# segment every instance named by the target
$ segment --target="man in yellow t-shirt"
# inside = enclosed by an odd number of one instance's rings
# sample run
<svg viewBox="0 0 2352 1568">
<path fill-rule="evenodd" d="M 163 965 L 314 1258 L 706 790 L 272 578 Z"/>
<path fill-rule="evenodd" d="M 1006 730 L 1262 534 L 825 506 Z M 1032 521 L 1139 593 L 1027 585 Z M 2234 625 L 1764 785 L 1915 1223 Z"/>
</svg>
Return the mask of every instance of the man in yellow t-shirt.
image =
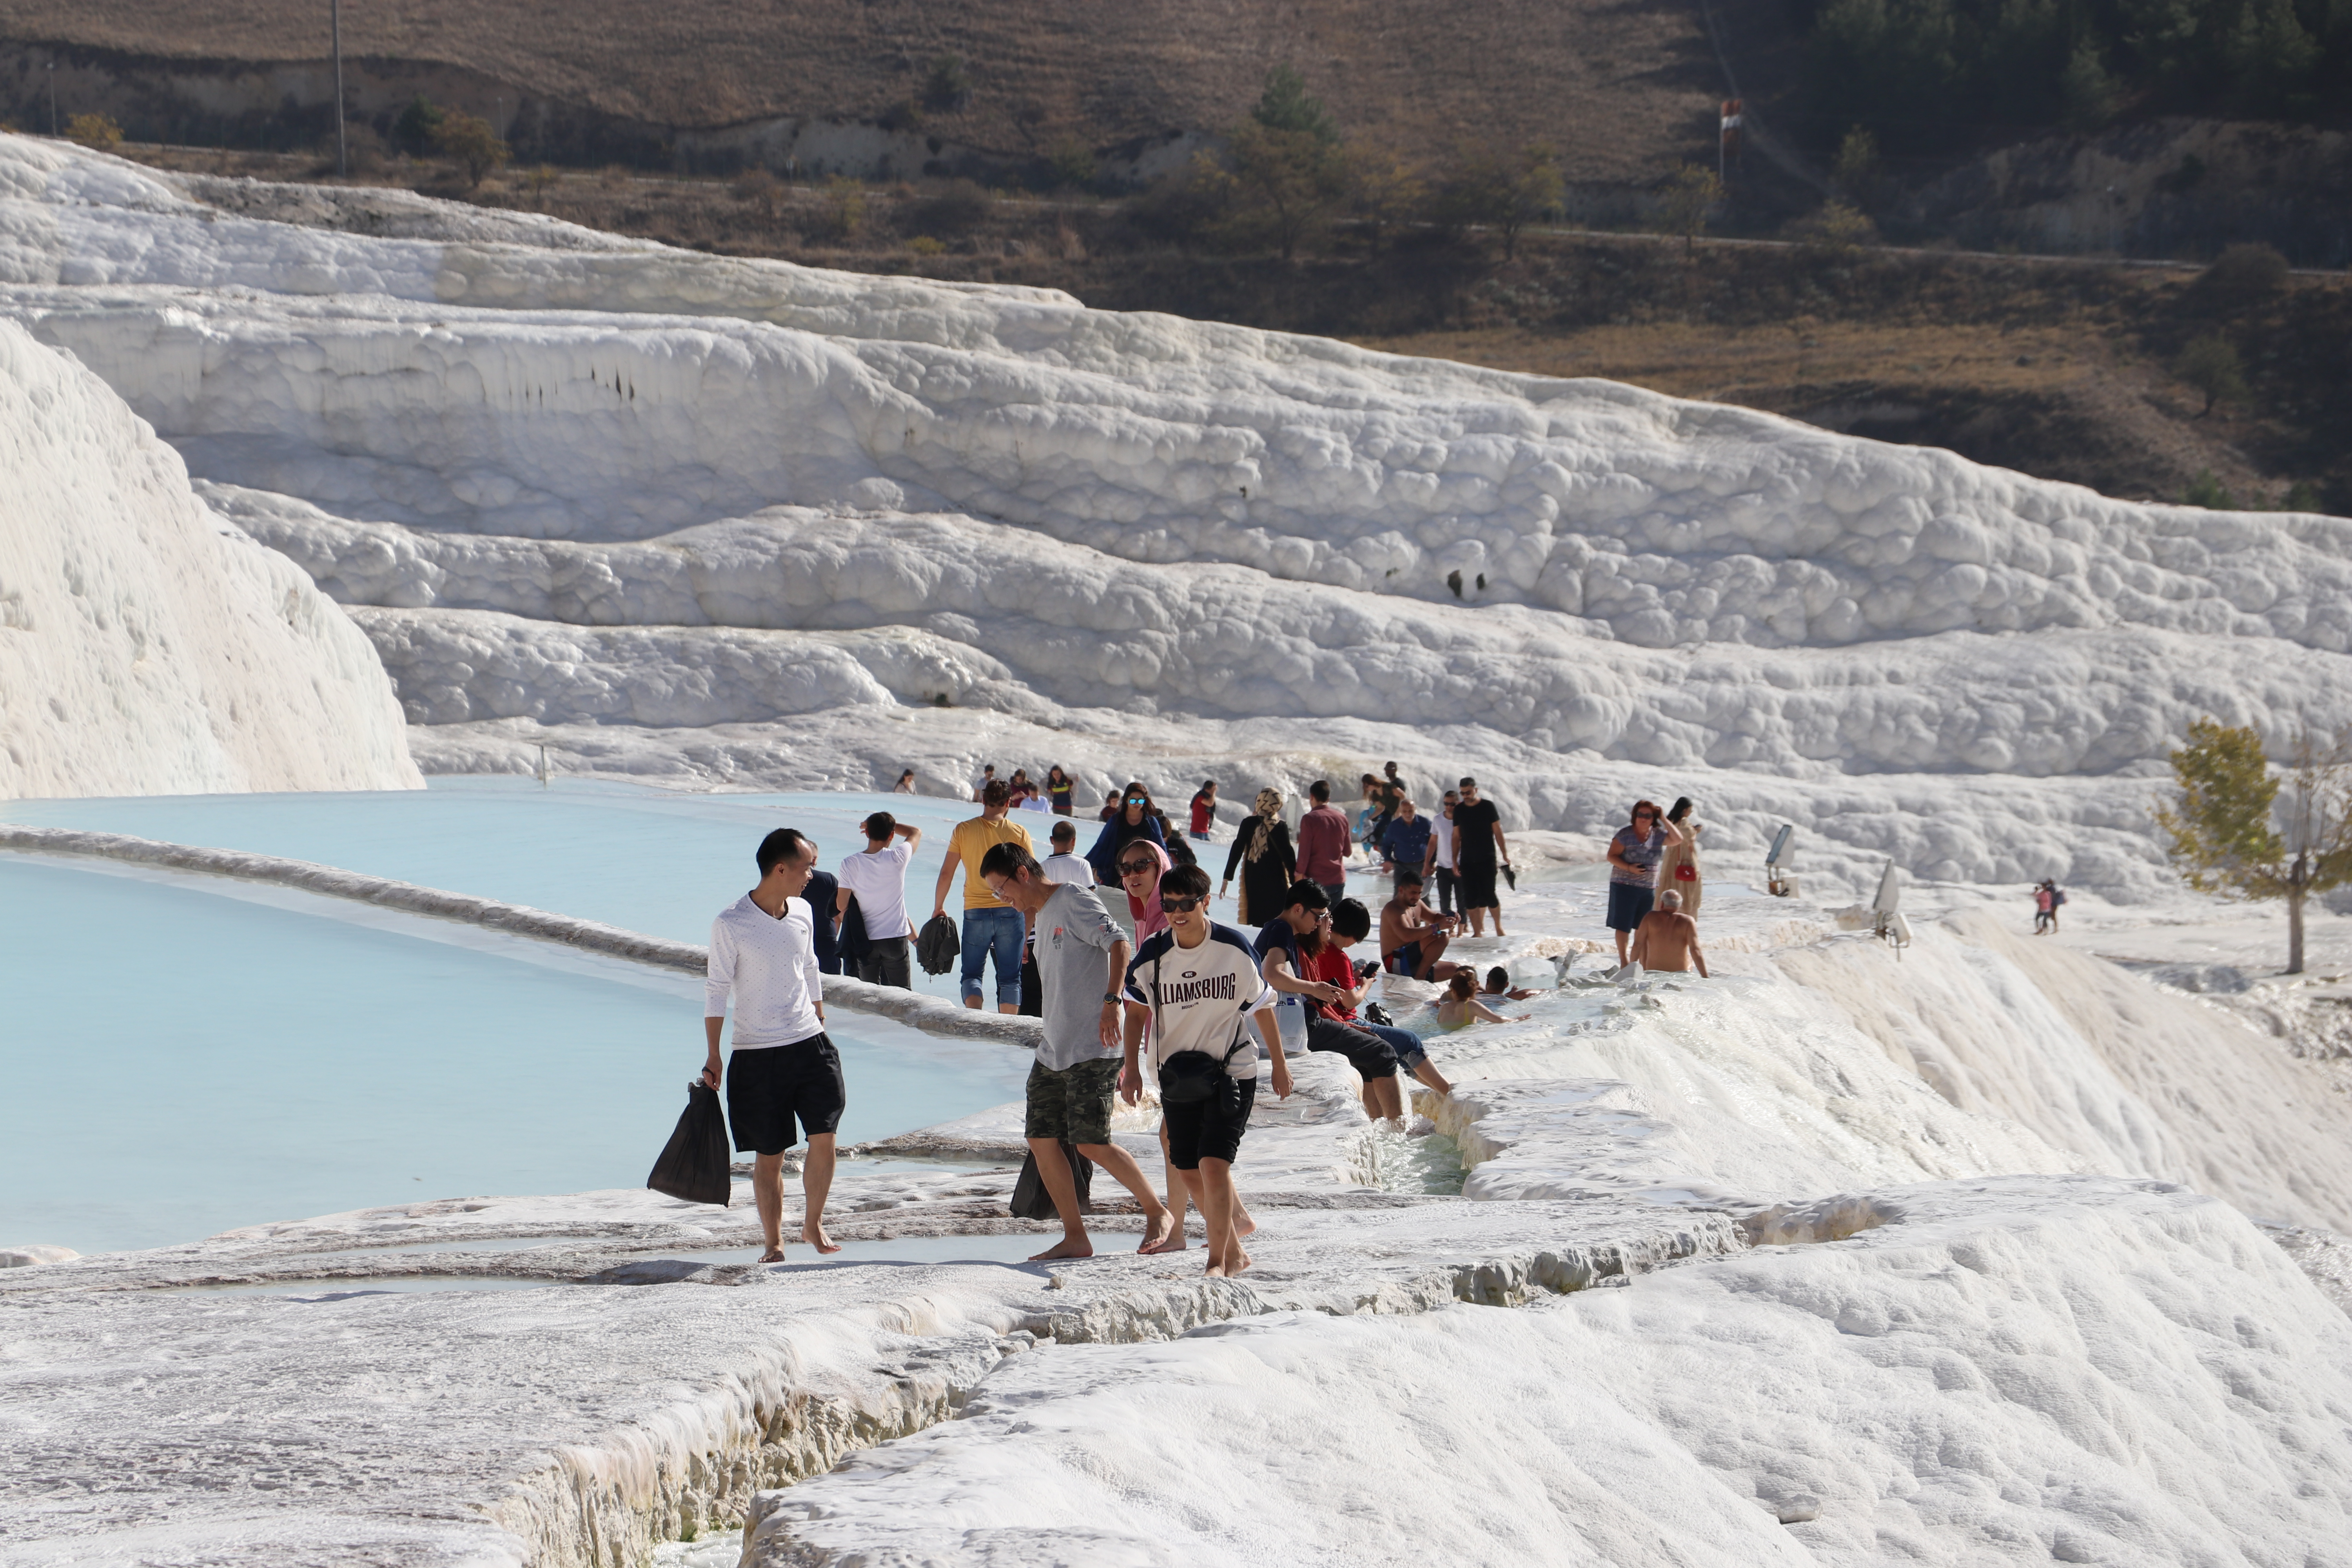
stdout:
<svg viewBox="0 0 2352 1568">
<path fill-rule="evenodd" d="M 990 848 L 1000 843 L 1013 843 L 1034 856 L 1027 829 L 1009 819 L 1009 785 L 992 777 L 981 791 L 982 816 L 959 824 L 952 831 L 936 888 L 934 916 L 941 915 L 958 866 L 966 868 L 964 904 L 961 939 L 961 991 L 965 1007 L 982 1008 L 983 966 L 992 953 L 999 1012 L 1011 1015 L 1019 1012 L 1024 919 L 1018 910 L 994 896 L 978 872 L 981 861 Z"/>
</svg>

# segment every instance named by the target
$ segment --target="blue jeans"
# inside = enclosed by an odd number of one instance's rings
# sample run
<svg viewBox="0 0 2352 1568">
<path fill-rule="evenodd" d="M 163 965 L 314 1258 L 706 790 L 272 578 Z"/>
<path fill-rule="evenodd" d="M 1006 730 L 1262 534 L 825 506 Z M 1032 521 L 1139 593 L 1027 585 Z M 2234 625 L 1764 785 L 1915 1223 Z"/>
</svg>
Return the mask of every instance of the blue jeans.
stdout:
<svg viewBox="0 0 2352 1568">
<path fill-rule="evenodd" d="M 1358 1020 L 1351 1026 L 1381 1038 L 1392 1047 L 1402 1068 L 1409 1074 L 1428 1058 L 1419 1036 L 1399 1027 L 1376 1025 Z"/>
<path fill-rule="evenodd" d="M 1001 1006 L 1017 1006 L 1021 997 L 1021 973 L 1024 922 L 1020 911 L 1008 906 L 997 909 L 971 909 L 964 911 L 961 937 L 961 994 L 967 1003 L 983 996 L 982 979 L 985 961 L 992 953 L 994 958 L 997 1000 Z"/>
</svg>

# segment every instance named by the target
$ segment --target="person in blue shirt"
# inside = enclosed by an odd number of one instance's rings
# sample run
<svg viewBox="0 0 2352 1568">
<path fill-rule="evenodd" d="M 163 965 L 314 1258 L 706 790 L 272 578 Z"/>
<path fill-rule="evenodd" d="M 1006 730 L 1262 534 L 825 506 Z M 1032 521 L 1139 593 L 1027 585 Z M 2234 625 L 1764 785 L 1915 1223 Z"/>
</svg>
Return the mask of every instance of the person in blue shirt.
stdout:
<svg viewBox="0 0 2352 1568">
<path fill-rule="evenodd" d="M 1380 846 L 1385 864 L 1383 869 L 1392 877 L 1407 868 L 1421 873 L 1427 856 L 1433 825 L 1430 819 L 1420 817 L 1412 801 L 1408 796 L 1398 801 L 1395 814 L 1382 829 Z"/>
</svg>

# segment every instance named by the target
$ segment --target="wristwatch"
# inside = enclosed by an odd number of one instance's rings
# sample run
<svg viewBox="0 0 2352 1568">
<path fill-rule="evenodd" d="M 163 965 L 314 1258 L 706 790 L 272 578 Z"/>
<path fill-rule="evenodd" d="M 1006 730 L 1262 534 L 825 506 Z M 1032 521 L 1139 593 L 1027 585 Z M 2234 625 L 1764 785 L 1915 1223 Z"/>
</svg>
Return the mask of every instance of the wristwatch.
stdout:
<svg viewBox="0 0 2352 1568">
<path fill-rule="evenodd" d="M 1107 1004 L 1118 1002 L 1120 998 L 1118 993 L 1105 993 L 1102 1000 Z"/>
</svg>

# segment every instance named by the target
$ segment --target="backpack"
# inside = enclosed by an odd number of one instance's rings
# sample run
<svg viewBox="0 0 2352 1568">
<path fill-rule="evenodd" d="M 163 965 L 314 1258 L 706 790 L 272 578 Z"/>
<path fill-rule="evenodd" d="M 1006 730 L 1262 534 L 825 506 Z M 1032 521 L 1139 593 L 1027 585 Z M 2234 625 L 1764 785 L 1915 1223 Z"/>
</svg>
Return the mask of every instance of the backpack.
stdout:
<svg viewBox="0 0 2352 1568">
<path fill-rule="evenodd" d="M 917 940 L 917 958 L 924 973 L 934 975 L 946 973 L 956 963 L 961 954 L 961 944 L 956 923 L 943 912 L 934 916 L 922 926 Z"/>
</svg>

